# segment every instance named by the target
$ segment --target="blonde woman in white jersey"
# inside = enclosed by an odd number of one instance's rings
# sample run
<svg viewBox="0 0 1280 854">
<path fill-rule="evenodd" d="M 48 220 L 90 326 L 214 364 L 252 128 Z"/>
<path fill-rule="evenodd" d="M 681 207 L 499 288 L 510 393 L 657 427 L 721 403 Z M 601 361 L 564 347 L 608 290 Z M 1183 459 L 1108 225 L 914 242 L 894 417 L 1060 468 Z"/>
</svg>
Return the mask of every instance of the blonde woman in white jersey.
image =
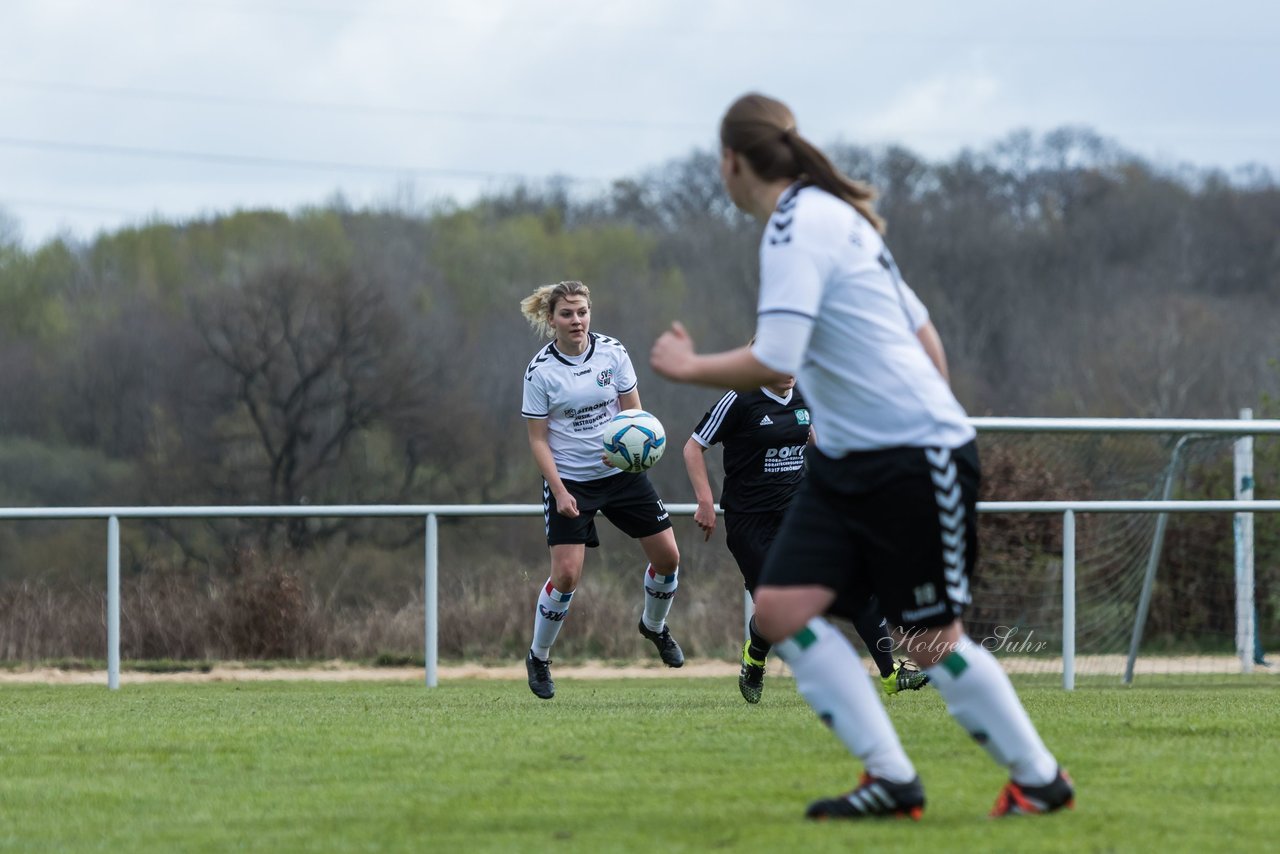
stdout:
<svg viewBox="0 0 1280 854">
<path fill-rule="evenodd" d="M 522 409 L 533 457 L 543 477 L 544 522 L 551 560 L 551 575 L 540 590 L 534 617 L 533 639 L 526 660 L 529 688 L 541 700 L 554 697 L 549 655 L 567 613 L 582 573 L 586 548 L 600 545 L 594 520 L 598 511 L 626 534 L 639 541 L 648 562 L 643 575 L 644 604 L 638 632 L 653 644 L 668 667 L 682 667 L 685 657 L 665 624 L 678 583 L 679 553 L 668 514 L 645 473 L 627 474 L 605 464 L 602 445 L 605 426 L 620 410 L 641 408 L 635 373 L 627 351 L 618 340 L 590 331 L 591 306 L 589 289 L 579 281 L 568 281 L 540 287 L 521 302 L 521 311 L 536 331 L 552 340 L 540 349 L 525 371 Z"/>
<path fill-rule="evenodd" d="M 721 176 L 734 205 L 766 223 L 760 249 L 761 282 L 755 343 L 724 353 L 700 355 L 678 322 L 654 344 L 650 363 L 659 374 L 680 382 L 750 390 L 796 374 L 812 410 L 817 446 L 807 453 L 809 471 L 766 560 L 756 592 L 756 626 L 794 672 L 800 693 L 865 768 L 858 786 L 843 795 L 812 802 L 806 816 L 817 819 L 896 815 L 920 818 L 925 802 L 923 786 L 852 646 L 823 616 L 850 616 L 872 593 L 905 640 L 905 649 L 928 674 L 957 722 L 1009 773 L 991 815 L 1050 812 L 1073 803 L 1073 785 L 1041 740 L 1006 675 L 990 652 L 967 636 L 961 619 L 977 549 L 976 504 L 979 470 L 973 430 L 948 385 L 944 352 L 933 323 L 911 321 L 922 307 L 903 280 L 881 237 L 885 226 L 872 207 L 872 189 L 841 174 L 819 150 L 800 135 L 790 109 L 775 99 L 751 93 L 733 103 L 721 122 Z"/>
</svg>

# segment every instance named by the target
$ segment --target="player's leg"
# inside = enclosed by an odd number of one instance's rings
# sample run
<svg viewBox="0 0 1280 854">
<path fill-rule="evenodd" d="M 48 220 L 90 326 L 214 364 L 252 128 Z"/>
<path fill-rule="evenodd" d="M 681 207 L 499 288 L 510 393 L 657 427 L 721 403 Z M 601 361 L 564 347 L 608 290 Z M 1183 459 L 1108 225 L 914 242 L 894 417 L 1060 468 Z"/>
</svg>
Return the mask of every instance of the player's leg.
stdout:
<svg viewBox="0 0 1280 854">
<path fill-rule="evenodd" d="M 551 575 L 539 595 L 531 650 L 537 658 L 547 659 L 571 604 L 573 594 L 579 583 L 585 557 L 585 544 L 560 544 L 551 547 Z"/>
<path fill-rule="evenodd" d="M 684 662 L 683 652 L 671 634 L 667 622 L 679 582 L 679 552 L 669 515 L 645 473 L 610 477 L 610 493 L 600 510 L 616 527 L 639 542 L 648 562 L 643 575 L 644 605 L 638 627 L 639 633 L 654 645 L 664 663 L 670 667 L 681 667 Z"/>
<path fill-rule="evenodd" d="M 895 662 L 892 654 L 895 642 L 888 629 L 888 624 L 880 612 L 878 600 L 872 596 L 853 618 L 852 624 L 866 646 L 869 654 L 878 668 L 881 678 L 892 677 L 895 671 Z"/>
<path fill-rule="evenodd" d="M 678 576 L 679 555 L 673 530 L 669 528 L 661 532 L 644 537 L 639 540 L 648 561 L 643 580 L 645 599 L 639 627 L 640 634 L 654 644 L 663 662 L 670 667 L 681 667 L 684 663 L 684 655 L 677 642 L 672 638 L 667 622 L 679 581 Z"/>
<path fill-rule="evenodd" d="M 555 687 L 550 672 L 550 651 L 556 640 L 565 619 L 580 578 L 585 556 L 585 544 L 559 544 L 550 547 L 552 568 L 550 577 L 539 592 L 534 618 L 533 637 L 526 660 L 529 686 L 532 692 L 542 700 L 554 697 Z"/>
<path fill-rule="evenodd" d="M 899 644 L 890 632 L 888 622 L 882 615 L 878 599 L 873 595 L 867 602 L 852 618 L 853 625 L 866 646 L 879 672 L 881 689 L 887 695 L 891 696 L 906 690 L 918 690 L 929 684 L 929 676 L 910 661 L 904 658 L 895 660 L 894 651 Z"/>
<path fill-rule="evenodd" d="M 897 815 L 919 819 L 924 807 L 923 786 L 886 713 L 878 692 L 846 636 L 823 617 L 812 616 L 797 630 L 775 644 L 775 652 L 792 668 L 798 692 L 844 745 L 866 768 L 857 786 L 845 794 L 811 803 L 805 815 L 812 819 L 849 818 Z M 776 637 L 794 627 L 804 614 L 824 613 L 835 598 L 833 591 L 822 587 L 760 587 L 757 592 L 757 615 L 764 633 Z"/>
<path fill-rule="evenodd" d="M 767 557 L 756 597 L 756 626 L 794 673 L 799 693 L 850 752 L 862 761 L 867 772 L 860 785 L 842 797 L 814 802 L 806 814 L 813 818 L 907 815 L 918 818 L 924 806 L 923 788 L 886 712 L 877 689 L 845 636 L 822 616 L 837 600 L 838 595 L 861 601 L 865 596 L 858 588 L 858 543 L 850 537 L 839 498 L 816 488 L 812 472 L 798 494 Z"/>
<path fill-rule="evenodd" d="M 768 548 L 775 538 L 783 513 L 753 514 L 725 513 L 726 543 L 742 575 L 745 587 L 753 599 Z M 751 704 L 759 703 L 762 697 L 767 661 L 772 645 L 759 631 L 753 614 L 747 625 L 748 638 L 742 648 L 738 685 L 743 698 Z"/>
<path fill-rule="evenodd" d="M 587 546 L 598 546 L 598 537 L 595 528 L 591 494 L 581 484 L 567 484 L 579 505 L 579 516 L 571 519 L 557 513 L 555 500 L 544 484 L 544 522 L 551 560 L 551 574 L 539 591 L 534 617 L 533 637 L 526 659 L 529 689 L 541 699 L 552 699 L 556 690 L 550 671 L 550 651 L 557 638 L 570 606 L 574 592 L 579 584 Z"/>
<path fill-rule="evenodd" d="M 968 637 L 959 619 L 946 626 L 933 629 L 914 629 L 907 644 L 945 700 L 950 714 L 995 761 L 1009 769 L 1010 782 L 1000 794 L 993 815 L 1024 812 L 1049 812 L 1071 804 L 1074 794 L 1072 784 L 1042 740 L 1020 701 L 1007 675 L 991 652 Z"/>
<path fill-rule="evenodd" d="M 976 450 L 967 446 L 951 452 L 942 448 L 921 453 L 919 475 L 902 477 L 899 488 L 880 505 L 890 510 L 893 518 L 877 520 L 882 533 L 898 542 L 893 553 L 879 557 L 898 571 L 877 575 L 877 590 L 885 616 L 906 630 L 906 651 L 922 666 L 945 701 L 952 716 L 995 761 L 1009 769 L 1011 781 L 997 804 L 997 813 L 1050 811 L 1071 803 L 1072 787 L 1035 729 L 1006 674 L 990 651 L 966 637 L 959 615 L 969 600 L 968 581 L 978 546 L 976 502 L 979 477 Z"/>
</svg>

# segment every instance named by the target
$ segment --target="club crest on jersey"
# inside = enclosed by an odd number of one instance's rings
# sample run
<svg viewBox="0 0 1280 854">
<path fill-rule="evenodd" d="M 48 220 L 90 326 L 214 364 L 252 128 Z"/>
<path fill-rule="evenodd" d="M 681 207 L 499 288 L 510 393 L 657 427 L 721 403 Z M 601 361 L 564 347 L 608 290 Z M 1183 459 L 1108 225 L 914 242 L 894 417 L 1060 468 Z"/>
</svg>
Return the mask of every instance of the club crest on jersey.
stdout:
<svg viewBox="0 0 1280 854">
<path fill-rule="evenodd" d="M 611 384 L 613 376 L 613 368 L 602 370 L 596 377 L 596 381 L 599 386 L 604 387 Z"/>
<path fill-rule="evenodd" d="M 810 425 L 810 414 L 808 410 L 804 408 L 799 408 L 795 412 L 797 423 L 801 425 Z"/>
</svg>

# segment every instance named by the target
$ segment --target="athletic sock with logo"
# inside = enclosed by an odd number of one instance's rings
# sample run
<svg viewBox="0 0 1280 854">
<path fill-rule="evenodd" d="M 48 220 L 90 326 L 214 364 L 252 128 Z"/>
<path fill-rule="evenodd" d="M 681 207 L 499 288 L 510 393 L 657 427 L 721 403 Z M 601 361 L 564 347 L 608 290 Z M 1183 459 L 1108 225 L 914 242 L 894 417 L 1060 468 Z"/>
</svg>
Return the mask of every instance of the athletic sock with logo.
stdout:
<svg viewBox="0 0 1280 854">
<path fill-rule="evenodd" d="M 571 603 L 573 591 L 567 593 L 556 590 L 549 578 L 539 596 L 535 616 L 533 638 L 531 649 L 535 657 L 546 660 L 549 656 L 550 650 L 557 637 Z"/>
<path fill-rule="evenodd" d="M 916 771 L 904 750 L 881 701 L 880 696 L 853 647 L 840 631 L 824 619 L 814 618 L 794 636 L 775 645 L 774 651 L 793 671 L 798 691 L 818 715 L 853 755 L 862 760 L 869 775 L 895 783 L 906 783 L 916 778 Z"/>
<path fill-rule="evenodd" d="M 1058 765 L 1054 757 L 1046 748 L 1000 664 L 988 649 L 976 644 L 966 635 L 944 659 L 926 670 L 931 682 L 945 699 L 950 715 L 1000 764 L 1006 766 L 1015 782 L 1027 785 L 1044 785 L 1056 779 Z"/>
<path fill-rule="evenodd" d="M 644 577 L 645 602 L 642 618 L 644 625 L 651 631 L 658 632 L 662 630 L 673 603 L 672 601 L 678 586 L 678 567 L 668 575 L 658 575 L 650 564 L 646 570 Z"/>
</svg>

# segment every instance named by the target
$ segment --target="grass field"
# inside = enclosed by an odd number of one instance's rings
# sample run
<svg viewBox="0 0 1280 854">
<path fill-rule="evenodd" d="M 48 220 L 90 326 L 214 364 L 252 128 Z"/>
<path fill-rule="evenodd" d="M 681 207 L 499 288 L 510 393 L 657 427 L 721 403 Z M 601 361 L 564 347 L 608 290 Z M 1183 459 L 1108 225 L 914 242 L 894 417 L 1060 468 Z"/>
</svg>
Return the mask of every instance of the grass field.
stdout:
<svg viewBox="0 0 1280 854">
<path fill-rule="evenodd" d="M 1274 794 L 1280 758 L 1280 697 L 1270 682 L 1207 687 L 1083 687 L 1069 694 L 1055 687 L 1023 686 L 1021 695 L 1047 742 L 1077 779 L 1078 795 L 1074 812 L 993 822 L 985 817 L 1005 777 L 950 719 L 939 696 L 930 690 L 897 698 L 888 705 L 926 784 L 928 807 L 923 820 L 811 824 L 800 818 L 809 800 L 848 788 L 860 770 L 799 699 L 789 679 L 773 679 L 760 706 L 743 704 L 731 679 L 559 680 L 556 700 L 537 702 L 522 682 L 458 680 L 428 690 L 419 682 L 143 684 L 111 692 L 100 686 L 0 686 L 0 850 L 31 851 L 805 851 L 1133 851 L 1274 850 L 1278 844 Z"/>
</svg>

